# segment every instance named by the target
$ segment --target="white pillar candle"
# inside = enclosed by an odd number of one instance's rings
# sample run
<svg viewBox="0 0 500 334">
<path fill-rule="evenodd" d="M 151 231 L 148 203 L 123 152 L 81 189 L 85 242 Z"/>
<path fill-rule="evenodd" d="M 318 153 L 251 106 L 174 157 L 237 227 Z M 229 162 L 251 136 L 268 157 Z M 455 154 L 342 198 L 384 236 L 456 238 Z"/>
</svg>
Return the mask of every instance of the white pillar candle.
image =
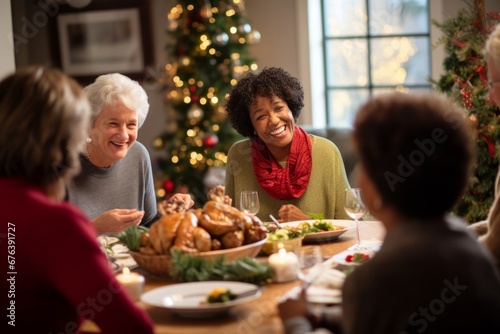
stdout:
<svg viewBox="0 0 500 334">
<path fill-rule="evenodd" d="M 269 264 L 273 268 L 274 272 L 273 279 L 274 282 L 288 282 L 297 279 L 299 268 L 299 263 L 298 258 L 295 253 L 291 252 L 287 252 L 285 248 L 280 248 L 279 252 L 271 255 L 268 260 Z"/>
<path fill-rule="evenodd" d="M 125 267 L 123 269 L 123 273 L 116 276 L 117 280 L 121 283 L 125 290 L 127 291 L 134 301 L 139 301 L 140 297 L 143 292 L 145 280 L 143 276 L 137 273 L 130 272 L 129 268 Z"/>
</svg>

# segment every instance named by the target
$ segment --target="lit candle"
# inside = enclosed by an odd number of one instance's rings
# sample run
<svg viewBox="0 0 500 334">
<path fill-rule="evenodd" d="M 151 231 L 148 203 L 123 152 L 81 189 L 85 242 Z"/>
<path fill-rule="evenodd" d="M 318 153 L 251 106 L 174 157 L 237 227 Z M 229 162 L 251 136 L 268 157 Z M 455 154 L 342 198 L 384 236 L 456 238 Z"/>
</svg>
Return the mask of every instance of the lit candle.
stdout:
<svg viewBox="0 0 500 334">
<path fill-rule="evenodd" d="M 282 244 L 280 244 L 278 253 L 273 254 L 269 257 L 268 261 L 270 265 L 274 271 L 273 280 L 276 282 L 286 282 L 295 280 L 297 277 L 299 269 L 299 263 L 298 258 L 295 253 L 286 251 Z"/>
<path fill-rule="evenodd" d="M 117 279 L 122 285 L 132 298 L 132 299 L 136 301 L 140 299 L 141 294 L 143 293 L 144 285 L 145 280 L 143 276 L 137 273 L 130 272 L 129 268 L 125 267 L 123 269 L 123 273 L 116 276 Z"/>
</svg>

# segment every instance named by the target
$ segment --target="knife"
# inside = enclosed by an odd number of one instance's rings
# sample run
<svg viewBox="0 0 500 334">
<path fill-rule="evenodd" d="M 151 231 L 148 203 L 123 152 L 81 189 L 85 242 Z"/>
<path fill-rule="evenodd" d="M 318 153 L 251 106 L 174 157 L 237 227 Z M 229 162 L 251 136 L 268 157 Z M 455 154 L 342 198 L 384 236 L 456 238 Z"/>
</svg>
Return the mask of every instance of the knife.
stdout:
<svg viewBox="0 0 500 334">
<path fill-rule="evenodd" d="M 265 289 L 264 287 L 259 287 L 257 288 L 251 289 L 237 294 L 233 294 L 234 298 L 230 300 L 251 296 Z M 176 300 L 180 300 L 189 298 L 200 297 L 204 297 L 208 295 L 208 293 L 194 293 L 192 294 L 174 295 L 173 294 L 172 299 Z"/>
</svg>

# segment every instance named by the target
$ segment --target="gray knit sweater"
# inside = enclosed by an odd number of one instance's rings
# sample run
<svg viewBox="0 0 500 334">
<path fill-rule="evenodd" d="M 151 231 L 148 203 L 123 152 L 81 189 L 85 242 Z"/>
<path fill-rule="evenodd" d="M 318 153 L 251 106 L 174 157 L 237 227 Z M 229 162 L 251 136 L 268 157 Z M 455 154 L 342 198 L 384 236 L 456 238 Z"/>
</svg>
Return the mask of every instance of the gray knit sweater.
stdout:
<svg viewBox="0 0 500 334">
<path fill-rule="evenodd" d="M 94 219 L 101 214 L 112 209 L 136 209 L 145 212 L 141 225 L 148 226 L 157 219 L 157 208 L 152 173 L 150 157 L 146 148 L 140 143 L 136 141 L 130 148 L 125 157 L 119 160 L 108 168 L 102 168 L 92 165 L 82 154 L 80 158 L 82 167 L 81 173 L 74 180 L 68 190 L 68 197 L 69 201 L 80 207 L 90 219 Z"/>
</svg>

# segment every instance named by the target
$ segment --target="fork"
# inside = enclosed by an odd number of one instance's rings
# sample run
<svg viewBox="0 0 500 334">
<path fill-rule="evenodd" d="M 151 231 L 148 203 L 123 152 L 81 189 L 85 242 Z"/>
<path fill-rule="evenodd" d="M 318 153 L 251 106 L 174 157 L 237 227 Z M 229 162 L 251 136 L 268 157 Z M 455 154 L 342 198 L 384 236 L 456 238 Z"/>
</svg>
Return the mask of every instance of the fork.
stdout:
<svg viewBox="0 0 500 334">
<path fill-rule="evenodd" d="M 277 226 L 280 229 L 282 229 L 282 227 L 277 219 L 271 214 L 269 216 L 272 220 Z"/>
</svg>

